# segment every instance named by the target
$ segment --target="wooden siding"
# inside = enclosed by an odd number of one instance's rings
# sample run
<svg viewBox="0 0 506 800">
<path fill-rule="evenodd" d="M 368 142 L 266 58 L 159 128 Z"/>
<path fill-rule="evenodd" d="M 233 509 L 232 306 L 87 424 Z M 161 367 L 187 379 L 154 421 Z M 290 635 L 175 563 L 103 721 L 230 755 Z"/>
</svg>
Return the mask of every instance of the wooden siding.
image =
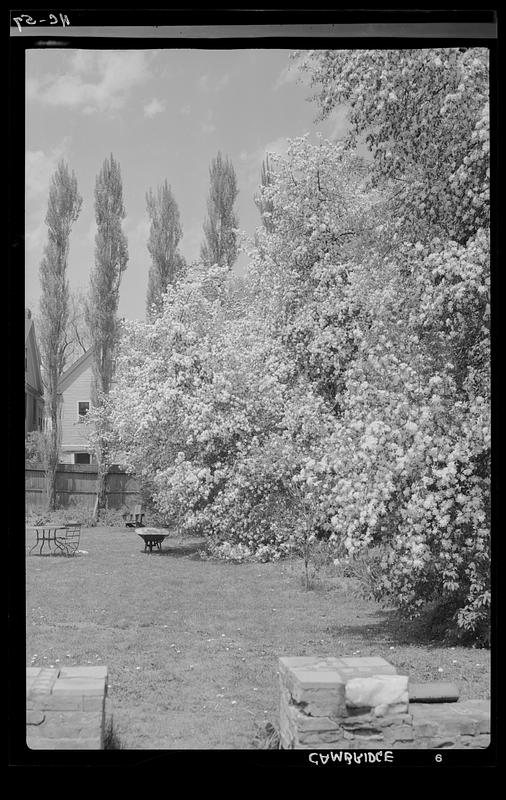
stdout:
<svg viewBox="0 0 506 800">
<path fill-rule="evenodd" d="M 25 435 L 32 431 L 41 429 L 41 425 L 38 420 L 42 420 L 44 403 L 41 397 L 28 387 L 25 386 Z"/>
<path fill-rule="evenodd" d="M 83 465 L 59 464 L 56 481 L 57 503 L 59 507 L 66 508 L 73 505 L 82 506 L 93 509 L 96 497 L 96 489 L 97 471 L 95 465 Z M 139 484 L 135 476 L 128 474 L 119 467 L 112 467 L 107 477 L 106 484 L 107 503 L 109 508 L 120 509 L 125 506 L 131 510 L 141 501 Z M 42 466 L 28 465 L 25 468 L 25 503 L 27 511 L 43 508 L 46 502 L 44 470 Z"/>
<path fill-rule="evenodd" d="M 72 447 L 79 449 L 88 449 L 89 445 L 86 434 L 87 430 L 83 422 L 78 422 L 78 402 L 89 401 L 91 406 L 92 376 L 92 362 L 88 361 L 81 372 L 77 375 L 75 379 L 62 394 L 62 401 L 61 417 L 62 433 L 61 446 L 66 450 Z"/>
<path fill-rule="evenodd" d="M 41 421 L 43 417 L 43 409 L 44 405 L 43 394 L 43 390 L 40 372 L 39 354 L 35 338 L 35 329 L 32 319 L 25 317 L 25 435 L 32 431 L 42 429 Z"/>
</svg>

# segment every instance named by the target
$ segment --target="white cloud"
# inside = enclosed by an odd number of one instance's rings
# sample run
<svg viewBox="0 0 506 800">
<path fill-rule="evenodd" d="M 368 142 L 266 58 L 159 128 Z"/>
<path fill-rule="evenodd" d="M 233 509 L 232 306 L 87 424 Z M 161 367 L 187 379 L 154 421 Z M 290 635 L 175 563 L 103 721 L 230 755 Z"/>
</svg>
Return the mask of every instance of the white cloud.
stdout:
<svg viewBox="0 0 506 800">
<path fill-rule="evenodd" d="M 27 82 L 27 94 L 30 99 L 51 105 L 79 109 L 89 113 L 93 111 L 114 111 L 124 106 L 130 91 L 149 77 L 148 56 L 144 51 L 77 51 L 70 59 L 68 72 L 59 75 L 47 74 L 40 78 L 34 78 Z"/>
<path fill-rule="evenodd" d="M 70 141 L 70 137 L 65 137 L 51 152 L 47 154 L 42 150 L 34 151 L 27 150 L 25 158 L 26 182 L 26 196 L 28 201 L 32 201 L 44 194 L 47 196 L 51 177 L 55 170 L 60 159 L 66 155 Z"/>
<path fill-rule="evenodd" d="M 214 91 L 218 92 L 219 91 L 220 91 L 228 85 L 230 81 L 230 77 L 229 74 L 224 74 L 218 81 L 215 86 Z"/>
<path fill-rule="evenodd" d="M 47 228 L 42 218 L 38 224 L 29 228 L 27 227 L 25 234 L 25 242 L 28 251 L 34 251 L 41 252 L 46 240 L 47 234 Z"/>
<path fill-rule="evenodd" d="M 280 137 L 276 139 L 271 141 L 265 145 L 264 150 L 264 155 L 267 153 L 276 153 L 283 156 L 288 152 L 288 139 L 285 137 Z"/>
<path fill-rule="evenodd" d="M 97 224 L 94 218 L 89 224 L 87 232 L 85 236 L 86 242 L 91 245 L 94 245 L 97 232 Z"/>
<path fill-rule="evenodd" d="M 301 72 L 297 66 L 296 62 L 289 62 L 282 70 L 278 76 L 273 86 L 273 90 L 276 91 L 289 84 L 296 82 L 306 86 L 310 85 L 310 78 L 309 73 Z"/>
<path fill-rule="evenodd" d="M 127 233 L 129 244 L 133 244 L 138 247 L 146 248 L 150 230 L 150 221 L 147 216 L 143 216 L 135 225 L 132 219 L 130 223 L 125 225 L 125 232 Z M 148 259 L 147 251 L 146 249 L 146 256 Z"/>
<path fill-rule="evenodd" d="M 180 246 L 180 250 L 184 255 L 187 261 L 190 263 L 198 259 L 200 255 L 200 247 L 204 237 L 202 223 L 195 223 L 186 230 L 183 231 L 183 235 Z"/>
<path fill-rule="evenodd" d="M 161 101 L 154 97 L 148 104 L 144 106 L 144 117 L 150 118 L 154 116 L 159 113 L 161 113 L 165 110 L 165 106 Z"/>
<path fill-rule="evenodd" d="M 214 80 L 207 74 L 202 75 L 197 81 L 197 84 L 200 89 L 205 92 L 212 92 L 216 93 L 220 91 L 228 85 L 230 81 L 230 75 L 226 72 L 221 78 Z"/>
<path fill-rule="evenodd" d="M 201 125 L 201 131 L 204 135 L 208 135 L 217 130 L 216 126 L 213 122 L 213 112 L 211 108 L 207 113 L 206 118 Z"/>
<path fill-rule="evenodd" d="M 285 137 L 280 137 L 267 143 L 265 146 L 250 152 L 242 150 L 239 156 L 239 160 L 244 178 L 243 179 L 246 184 L 253 189 L 257 189 L 261 182 L 261 173 L 262 163 L 265 159 L 267 153 L 277 153 L 280 155 L 286 155 L 288 148 L 288 141 Z"/>
</svg>

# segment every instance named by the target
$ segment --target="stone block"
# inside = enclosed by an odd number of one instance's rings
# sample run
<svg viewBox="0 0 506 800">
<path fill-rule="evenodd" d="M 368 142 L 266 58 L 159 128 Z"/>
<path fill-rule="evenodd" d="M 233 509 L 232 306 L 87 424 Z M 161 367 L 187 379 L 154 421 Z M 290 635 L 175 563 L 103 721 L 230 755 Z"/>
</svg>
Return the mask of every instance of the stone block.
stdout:
<svg viewBox="0 0 506 800">
<path fill-rule="evenodd" d="M 58 724 L 50 724 L 46 723 L 29 729 L 28 734 L 31 738 L 38 739 L 38 738 L 47 739 L 76 739 L 80 738 L 87 739 L 99 736 L 101 732 L 101 727 L 98 721 L 94 720 L 92 724 L 86 725 Z"/>
<path fill-rule="evenodd" d="M 308 746 L 316 746 L 320 743 L 338 748 L 346 749 L 348 742 L 337 732 L 323 732 L 319 733 L 313 732 L 300 733 L 298 737 L 298 743 Z"/>
<path fill-rule="evenodd" d="M 44 722 L 45 717 L 44 713 L 40 710 L 31 710 L 27 709 L 26 718 L 26 724 L 29 725 L 37 726 Z"/>
<path fill-rule="evenodd" d="M 103 749 L 103 742 L 101 737 L 95 737 L 87 739 L 70 739 L 62 738 L 60 739 L 38 738 L 27 736 L 27 745 L 30 749 L 37 750 L 96 750 Z"/>
<path fill-rule="evenodd" d="M 36 673 L 28 668 L 27 673 L 27 743 L 30 748 L 54 750 L 59 749 L 103 749 L 104 712 L 106 693 L 107 667 L 83 667 L 38 669 Z"/>
<path fill-rule="evenodd" d="M 309 716 L 293 707 L 289 711 L 289 716 L 293 725 L 296 730 L 301 732 L 310 731 L 330 731 L 339 729 L 338 723 L 327 716 Z"/>
<path fill-rule="evenodd" d="M 458 737 L 454 737 L 448 736 L 444 737 L 438 736 L 429 740 L 427 747 L 430 749 L 449 749 L 458 747 L 456 741 Z"/>
<path fill-rule="evenodd" d="M 342 666 L 365 671 L 366 670 L 371 670 L 371 674 L 387 674 L 396 675 L 396 668 L 384 659 L 380 657 L 365 657 L 347 656 L 339 659 Z"/>
<path fill-rule="evenodd" d="M 413 723 L 418 736 L 443 736 L 447 734 L 457 735 L 472 735 L 489 732 L 490 726 L 490 707 L 488 701 L 463 701 L 458 703 L 444 704 L 410 704 L 410 711 L 413 717 Z"/>
<path fill-rule="evenodd" d="M 459 742 L 463 747 L 470 748 L 482 749 L 487 748 L 490 744 L 490 736 L 486 734 L 481 734 L 474 736 L 460 736 Z"/>
<path fill-rule="evenodd" d="M 51 693 L 57 681 L 59 674 L 59 668 L 41 668 L 37 676 L 31 676 L 28 682 L 27 689 L 28 696 L 31 698 Z"/>
<path fill-rule="evenodd" d="M 86 696 L 96 695 L 103 696 L 105 692 L 105 678 L 62 678 L 55 683 L 53 690 L 53 695 L 88 695 Z"/>
<path fill-rule="evenodd" d="M 410 681 L 408 685 L 409 702 L 435 703 L 448 702 L 457 702 L 459 697 L 459 690 L 456 684 L 448 682 L 413 683 Z"/>
<path fill-rule="evenodd" d="M 415 737 L 415 733 L 413 727 L 410 725 L 402 725 L 398 726 L 391 726 L 384 730 L 385 736 L 385 740 L 392 743 L 406 741 L 412 741 Z"/>
<path fill-rule="evenodd" d="M 107 679 L 108 674 L 107 666 L 84 666 L 80 667 L 64 667 L 60 668 L 60 679 L 66 678 L 70 679 L 77 678 Z"/>
<path fill-rule="evenodd" d="M 387 712 L 389 706 L 399 705 L 406 706 L 408 702 L 408 694 L 407 690 L 408 680 L 407 676 L 393 675 L 376 675 L 363 678 L 352 678 L 346 683 L 345 700 L 348 707 L 362 708 L 366 707 L 373 708 L 380 706 Z M 406 713 L 402 711 L 398 713 Z"/>
<path fill-rule="evenodd" d="M 405 715 L 409 710 L 408 700 L 404 702 L 396 703 L 389 705 L 379 705 L 374 708 L 374 715 L 379 718 L 385 716 L 389 717 L 397 715 Z"/>
<path fill-rule="evenodd" d="M 105 713 L 105 697 L 97 696 L 88 696 L 86 695 L 82 697 L 82 709 L 85 711 L 97 711 L 101 710 Z"/>
<path fill-rule="evenodd" d="M 292 671 L 296 681 L 295 688 L 298 691 L 309 689 L 340 689 L 345 684 L 340 674 L 335 670 L 322 670 L 298 669 Z"/>
<path fill-rule="evenodd" d="M 61 711 L 72 710 L 83 710 L 83 698 L 81 694 L 70 695 L 66 694 L 52 694 L 39 698 L 37 701 L 38 708 L 45 710 L 57 710 Z M 97 700 L 100 704 L 100 698 L 92 698 Z"/>
</svg>

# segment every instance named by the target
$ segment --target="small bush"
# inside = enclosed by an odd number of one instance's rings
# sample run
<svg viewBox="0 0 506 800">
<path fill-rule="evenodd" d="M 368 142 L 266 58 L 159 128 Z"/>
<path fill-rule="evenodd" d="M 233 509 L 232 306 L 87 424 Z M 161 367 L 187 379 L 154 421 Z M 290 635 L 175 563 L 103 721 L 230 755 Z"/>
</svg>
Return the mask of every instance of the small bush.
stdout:
<svg viewBox="0 0 506 800">
<path fill-rule="evenodd" d="M 101 509 L 98 513 L 95 525 L 101 527 L 124 527 L 125 523 L 123 515 L 127 509 L 125 507 L 121 509 Z"/>
<path fill-rule="evenodd" d="M 352 558 L 348 558 L 336 559 L 335 565 L 343 577 L 351 579 L 356 582 L 359 593 L 366 599 L 378 599 L 378 589 L 382 575 L 381 564 L 382 553 L 381 548 L 371 548 Z"/>
<path fill-rule="evenodd" d="M 257 731 L 253 740 L 252 747 L 254 749 L 280 749 L 280 735 L 278 730 L 270 721 L 262 725 L 257 725 Z"/>
</svg>

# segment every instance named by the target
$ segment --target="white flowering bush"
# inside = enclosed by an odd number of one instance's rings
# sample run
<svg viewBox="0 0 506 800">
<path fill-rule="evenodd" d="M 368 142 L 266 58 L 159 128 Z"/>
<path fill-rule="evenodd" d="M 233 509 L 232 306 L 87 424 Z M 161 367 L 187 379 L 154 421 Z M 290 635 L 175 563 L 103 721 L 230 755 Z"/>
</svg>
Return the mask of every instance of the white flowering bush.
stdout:
<svg viewBox="0 0 506 800">
<path fill-rule="evenodd" d="M 379 599 L 393 600 L 413 616 L 435 601 L 444 605 L 448 626 L 478 637 L 486 630 L 490 603 L 490 404 L 489 337 L 490 309 L 487 173 L 488 167 L 486 53 L 457 50 L 354 52 L 345 58 L 337 51 L 309 55 L 316 81 L 323 86 L 320 102 L 325 114 L 342 100 L 351 104 L 352 137 L 368 131 L 373 165 L 353 155 L 343 144 L 321 140 L 312 146 L 306 136 L 290 142 L 287 157 L 273 156 L 271 181 L 259 191 L 271 223 L 246 244 L 251 266 L 242 280 L 219 268 L 195 268 L 166 294 L 162 314 L 152 323 L 126 324 L 108 415 L 128 465 L 142 478 L 159 512 L 185 532 L 205 534 L 211 555 L 235 561 L 275 559 L 296 551 L 309 559 L 311 546 L 324 539 L 332 552 L 351 560 L 374 552 L 374 592 Z"/>
<path fill-rule="evenodd" d="M 316 87 L 321 118 L 325 118 L 338 104 L 345 103 L 349 108 L 351 126 L 348 135 L 348 145 L 354 145 L 360 136 L 364 137 L 373 155 L 372 174 L 376 182 L 387 180 L 394 189 L 393 200 L 398 228 L 418 239 L 426 235 L 428 223 L 432 234 L 461 241 L 489 223 L 489 111 L 488 50 L 484 48 L 410 48 L 395 50 L 354 50 L 308 51 L 303 54 L 302 67 L 310 72 L 312 85 Z"/>
</svg>

